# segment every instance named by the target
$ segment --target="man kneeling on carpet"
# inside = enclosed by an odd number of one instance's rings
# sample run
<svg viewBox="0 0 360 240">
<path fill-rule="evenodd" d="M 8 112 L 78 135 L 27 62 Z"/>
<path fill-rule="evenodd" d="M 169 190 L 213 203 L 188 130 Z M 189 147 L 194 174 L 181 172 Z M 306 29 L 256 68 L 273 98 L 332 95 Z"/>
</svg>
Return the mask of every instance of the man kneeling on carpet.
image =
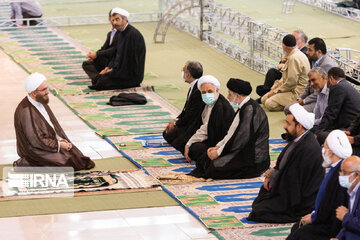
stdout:
<svg viewBox="0 0 360 240">
<path fill-rule="evenodd" d="M 76 170 L 90 169 L 94 167 L 95 163 L 88 157 L 84 156 L 77 147 L 72 144 L 61 127 L 48 105 L 49 100 L 48 96 L 49 92 L 45 76 L 38 73 L 33 73 L 25 80 L 25 88 L 28 94 L 20 103 L 17 107 L 15 113 L 14 121 L 17 143 L 17 151 L 20 158 L 12 164 L 16 167 L 41 166 L 67 166 L 72 167 Z"/>
<path fill-rule="evenodd" d="M 257 177 L 263 173 L 269 166 L 270 162 L 269 151 L 269 129 L 267 116 L 258 103 L 249 97 L 252 90 L 250 83 L 239 79 L 231 78 L 227 84 L 229 91 L 228 98 L 232 105 L 238 109 L 227 133 L 224 138 L 213 147 L 207 148 L 207 154 L 196 159 L 196 169 L 189 174 L 199 177 L 218 179 L 247 178 Z"/>
<path fill-rule="evenodd" d="M 284 124 L 284 128 L 288 135 L 289 143 L 280 154 L 277 160 L 276 166 L 266 171 L 264 184 L 261 188 L 259 194 L 252 204 L 252 211 L 247 220 L 260 222 L 275 223 L 287 223 L 299 221 L 301 217 L 310 212 L 315 201 L 318 190 L 324 176 L 324 169 L 322 166 L 323 158 L 322 160 L 321 148 L 314 135 L 310 130 L 314 124 L 314 114 L 307 111 L 297 103 L 289 107 L 290 112 L 286 116 L 286 120 Z"/>
<path fill-rule="evenodd" d="M 339 130 L 334 130 L 327 137 L 323 147 L 323 167 L 330 168 L 322 182 L 315 201 L 314 211 L 302 217 L 301 220 L 292 227 L 291 232 L 287 240 L 298 240 L 307 239 L 326 240 L 337 235 L 341 228 L 341 222 L 336 217 L 336 209 L 340 206 L 347 206 L 348 202 L 348 196 L 345 188 L 341 186 L 338 180 L 339 176 L 340 168 L 343 159 L 350 157 L 352 153 L 351 145 L 345 133 Z"/>
<path fill-rule="evenodd" d="M 210 75 L 206 75 L 201 77 L 197 82 L 197 86 L 202 95 L 202 100 L 206 105 L 201 115 L 202 119 L 202 125 L 189 140 L 185 146 L 185 150 L 184 154 L 188 162 L 192 160 L 199 161 L 205 161 L 207 154 L 207 150 L 209 147 L 213 147 L 220 141 L 221 141 L 226 134 L 230 126 L 234 116 L 234 110 L 230 104 L 223 95 L 219 93 L 220 85 L 219 81 L 214 77 Z M 195 170 L 191 175 L 197 175 Z M 200 171 L 199 173 L 200 177 L 202 174 Z"/>
</svg>

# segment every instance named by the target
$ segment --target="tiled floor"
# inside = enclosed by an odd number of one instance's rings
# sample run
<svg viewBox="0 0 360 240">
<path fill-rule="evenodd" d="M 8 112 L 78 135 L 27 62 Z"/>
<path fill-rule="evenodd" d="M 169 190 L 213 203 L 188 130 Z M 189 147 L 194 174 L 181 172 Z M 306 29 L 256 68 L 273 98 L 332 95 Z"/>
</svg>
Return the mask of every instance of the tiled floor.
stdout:
<svg viewBox="0 0 360 240">
<path fill-rule="evenodd" d="M 125 210 L 49 215 L 17 217 L 9 218 L 0 218 L 0 239 L 13 240 L 39 240 L 63 240 L 102 239 L 106 240 L 119 239 L 158 239 L 217 239 L 201 223 L 181 207 L 164 207 L 162 208 L 149 208 Z M 26 95 L 23 86 L 23 82 L 28 74 L 19 67 L 5 54 L 0 50 L 0 103 L 0 164 L 8 164 L 17 159 L 15 133 L 13 125 L 13 116 L 16 106 Z M 94 159 L 116 156 L 120 155 L 113 147 L 104 140 L 100 138 L 84 123 L 77 117 L 59 100 L 51 94 L 50 99 L 50 106 L 68 136 L 79 149 L 86 155 Z"/>
<path fill-rule="evenodd" d="M 106 211 L 85 213 L 65 214 L 34 216 L 30 216 L 13 218 L 0 218 L 0 236 L 3 235 L 7 237 L 2 239 L 16 240 L 23 239 L 60 240 L 70 239 L 73 240 L 88 239 L 104 239 L 108 240 L 117 239 L 137 239 L 142 240 L 147 239 L 162 240 L 177 239 L 181 240 L 194 239 L 199 240 L 210 239 L 217 239 L 192 216 L 185 210 L 181 207 L 163 207 L 157 208 Z"/>
</svg>

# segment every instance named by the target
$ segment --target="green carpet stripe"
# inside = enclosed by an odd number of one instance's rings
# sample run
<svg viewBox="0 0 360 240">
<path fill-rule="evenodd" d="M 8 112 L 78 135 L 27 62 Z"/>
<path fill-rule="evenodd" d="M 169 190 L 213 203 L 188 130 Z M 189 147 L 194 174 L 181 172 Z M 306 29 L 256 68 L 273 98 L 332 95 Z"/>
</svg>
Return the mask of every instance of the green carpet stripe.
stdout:
<svg viewBox="0 0 360 240">
<path fill-rule="evenodd" d="M 97 211 L 125 209 L 142 208 L 156 207 L 173 206 L 178 206 L 177 202 L 163 191 L 147 191 L 145 192 L 133 192 L 97 195 L 79 196 L 71 198 L 56 198 L 38 199 L 18 200 L 4 201 L 0 202 L 0 217 L 13 217 L 51 214 L 72 213 Z"/>
<path fill-rule="evenodd" d="M 75 55 L 73 56 L 69 55 L 71 56 L 67 56 L 51 57 L 41 57 L 40 60 L 52 60 L 67 59 L 85 59 L 86 57 L 82 55 Z"/>
<path fill-rule="evenodd" d="M 60 51 L 62 52 L 56 51 L 52 51 L 54 52 L 42 52 L 32 53 L 32 55 L 39 56 L 49 56 L 54 57 L 58 56 L 73 55 L 77 55 L 82 53 L 79 51 Z"/>
<path fill-rule="evenodd" d="M 26 47 L 41 47 L 45 44 L 41 43 L 36 43 L 38 44 L 32 43 L 34 44 L 24 44 L 21 46 Z M 46 43 L 46 45 L 54 46 L 65 45 L 69 45 L 69 43 L 65 42 L 60 42 L 56 43 Z"/>
</svg>

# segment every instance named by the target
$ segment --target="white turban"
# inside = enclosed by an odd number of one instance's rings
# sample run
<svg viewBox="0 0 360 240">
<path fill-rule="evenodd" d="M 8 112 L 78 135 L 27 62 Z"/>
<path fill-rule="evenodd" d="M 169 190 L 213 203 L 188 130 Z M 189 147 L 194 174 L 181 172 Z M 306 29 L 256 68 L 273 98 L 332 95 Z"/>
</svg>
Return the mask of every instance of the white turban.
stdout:
<svg viewBox="0 0 360 240">
<path fill-rule="evenodd" d="M 46 82 L 46 77 L 42 74 L 35 72 L 36 73 L 32 73 L 30 76 L 29 75 L 25 81 L 24 86 L 27 93 L 30 93 L 37 89 L 45 80 Z"/>
<path fill-rule="evenodd" d="M 121 8 L 113 8 L 111 12 L 111 15 L 115 13 L 125 17 L 128 18 L 130 14 L 129 12 Z"/>
<path fill-rule="evenodd" d="M 219 82 L 214 76 L 210 75 L 206 75 L 201 77 L 200 77 L 197 83 L 197 86 L 200 91 L 200 89 L 201 85 L 205 83 L 210 83 L 214 85 L 216 87 L 214 88 L 220 89 L 220 84 Z"/>
<path fill-rule="evenodd" d="M 330 150 L 337 156 L 342 159 L 349 158 L 352 154 L 352 148 L 347 136 L 346 135 L 343 131 L 338 130 L 334 130 L 327 136 L 326 140 Z"/>
<path fill-rule="evenodd" d="M 306 129 L 308 130 L 312 128 L 314 124 L 315 118 L 315 117 L 314 113 L 311 113 L 305 110 L 299 103 L 295 103 L 289 107 L 289 110 L 296 120 L 298 122 Z"/>
</svg>

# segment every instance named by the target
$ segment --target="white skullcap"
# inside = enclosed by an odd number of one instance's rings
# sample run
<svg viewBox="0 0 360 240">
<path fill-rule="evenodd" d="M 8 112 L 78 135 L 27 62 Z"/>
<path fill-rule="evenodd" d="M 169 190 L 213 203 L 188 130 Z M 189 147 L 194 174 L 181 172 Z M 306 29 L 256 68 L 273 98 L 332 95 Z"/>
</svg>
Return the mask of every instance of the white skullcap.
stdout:
<svg viewBox="0 0 360 240">
<path fill-rule="evenodd" d="M 315 114 L 307 111 L 298 103 L 295 103 L 289 107 L 289 110 L 294 117 L 304 128 L 308 130 L 312 128 L 314 124 L 315 118 Z"/>
<path fill-rule="evenodd" d="M 37 89 L 45 80 L 46 82 L 46 77 L 42 74 L 35 72 L 36 73 L 32 73 L 30 76 L 29 75 L 25 81 L 24 86 L 27 93 L 30 93 Z"/>
<path fill-rule="evenodd" d="M 111 15 L 115 13 L 125 17 L 128 18 L 130 14 L 129 12 L 121 8 L 113 8 L 111 12 Z"/>
<path fill-rule="evenodd" d="M 201 77 L 200 77 L 197 83 L 197 86 L 200 91 L 200 89 L 201 85 L 205 83 L 210 83 L 214 85 L 216 87 L 214 88 L 220 89 L 220 84 L 219 82 L 214 76 L 210 75 L 206 75 Z"/>
<path fill-rule="evenodd" d="M 334 130 L 327 136 L 326 140 L 330 150 L 337 156 L 342 159 L 349 158 L 352 154 L 352 147 L 348 139 L 348 138 L 344 132 L 340 130 Z"/>
</svg>

